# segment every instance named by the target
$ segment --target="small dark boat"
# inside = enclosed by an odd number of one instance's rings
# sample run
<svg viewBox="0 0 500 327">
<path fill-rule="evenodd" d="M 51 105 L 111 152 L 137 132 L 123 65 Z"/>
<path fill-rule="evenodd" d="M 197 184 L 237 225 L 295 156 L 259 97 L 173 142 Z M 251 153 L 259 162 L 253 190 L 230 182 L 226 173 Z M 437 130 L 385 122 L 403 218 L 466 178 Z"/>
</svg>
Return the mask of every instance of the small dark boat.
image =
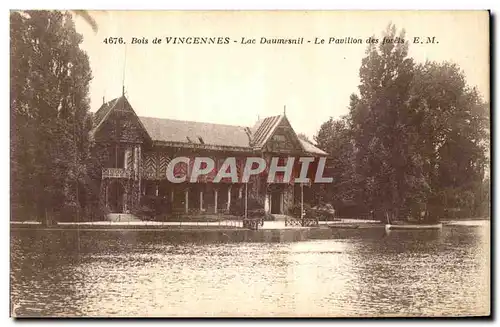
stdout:
<svg viewBox="0 0 500 327">
<path fill-rule="evenodd" d="M 328 228 L 335 229 L 357 229 L 361 226 L 358 225 L 346 224 L 331 224 L 326 226 L 330 227 Z"/>
<path fill-rule="evenodd" d="M 442 223 L 438 223 L 436 224 L 386 224 L 385 226 L 386 230 L 437 230 L 442 228 Z"/>
</svg>

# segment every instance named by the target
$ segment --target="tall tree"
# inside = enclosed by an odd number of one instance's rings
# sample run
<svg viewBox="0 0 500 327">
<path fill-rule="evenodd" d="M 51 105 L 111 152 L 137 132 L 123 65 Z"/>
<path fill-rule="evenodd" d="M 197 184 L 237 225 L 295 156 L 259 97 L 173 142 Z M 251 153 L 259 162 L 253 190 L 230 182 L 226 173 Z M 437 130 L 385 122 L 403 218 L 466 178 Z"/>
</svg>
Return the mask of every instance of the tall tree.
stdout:
<svg viewBox="0 0 500 327">
<path fill-rule="evenodd" d="M 408 44 L 398 42 L 395 26 L 389 25 L 383 36 L 396 41 L 396 43 L 370 44 L 361 63 L 359 93 L 351 95 L 348 116 L 338 120 L 329 120 L 322 125 L 315 140 L 334 157 L 337 173 L 342 183 L 332 184 L 330 198 L 339 198 L 338 193 L 348 194 L 360 206 L 383 214 L 380 218 L 423 218 L 431 220 L 458 212 L 465 216 L 489 214 L 489 114 L 489 105 L 483 101 L 477 90 L 467 85 L 463 72 L 454 64 L 429 62 L 417 65 L 408 56 Z M 400 39 L 404 39 L 404 31 L 399 34 Z"/>
<path fill-rule="evenodd" d="M 91 74 L 87 54 L 79 47 L 83 37 L 76 32 L 71 14 L 54 11 L 25 11 L 23 12 L 11 12 L 10 18 L 11 46 L 10 67 L 11 91 L 11 191 L 13 208 L 22 209 L 12 214 L 31 216 L 37 219 L 42 219 L 46 216 L 62 212 L 65 206 L 79 207 L 77 196 L 79 186 L 82 182 L 88 150 L 87 135 L 90 126 L 88 113 L 89 107 L 88 91 Z"/>
<path fill-rule="evenodd" d="M 367 206 L 375 210 L 380 210 L 390 217 L 395 217 L 400 215 L 401 210 L 406 208 L 408 198 L 418 188 L 416 184 L 423 184 L 419 170 L 419 158 L 412 155 L 412 139 L 414 135 L 410 121 L 408 102 L 410 95 L 410 87 L 414 72 L 414 64 L 412 59 L 408 57 L 408 43 L 387 43 L 370 44 L 367 49 L 367 55 L 362 61 L 360 72 L 359 98 L 352 96 L 350 115 L 354 143 L 356 148 L 356 173 L 363 178 L 361 182 L 363 197 Z M 387 39 L 396 40 L 397 36 L 395 25 L 389 25 L 384 34 Z M 404 38 L 404 30 L 399 35 L 400 40 Z"/>
<path fill-rule="evenodd" d="M 464 74 L 456 64 L 446 63 L 427 62 L 416 67 L 415 74 L 412 84 L 410 105 L 414 111 L 414 123 L 418 128 L 420 144 L 418 149 L 425 159 L 424 166 L 424 173 L 431 189 L 429 201 L 433 216 L 448 214 L 458 211 L 465 215 L 478 215 L 484 206 L 484 183 L 489 183 L 486 179 L 486 170 L 488 166 L 489 134 L 489 122 L 488 105 L 484 102 L 476 89 L 468 86 Z"/>
</svg>

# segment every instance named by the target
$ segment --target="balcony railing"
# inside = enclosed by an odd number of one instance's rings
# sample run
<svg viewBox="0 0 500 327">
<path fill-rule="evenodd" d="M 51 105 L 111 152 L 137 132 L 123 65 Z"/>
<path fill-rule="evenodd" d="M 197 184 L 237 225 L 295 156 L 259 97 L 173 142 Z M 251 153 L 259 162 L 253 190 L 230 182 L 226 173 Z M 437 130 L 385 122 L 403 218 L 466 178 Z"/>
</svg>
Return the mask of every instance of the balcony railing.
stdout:
<svg viewBox="0 0 500 327">
<path fill-rule="evenodd" d="M 122 168 L 103 168 L 102 171 L 102 178 L 127 178 L 127 179 L 132 177 L 132 171 L 128 169 Z"/>
<path fill-rule="evenodd" d="M 158 180 L 165 179 L 166 177 L 166 173 L 164 172 L 158 173 L 150 171 L 142 171 L 142 173 L 141 175 L 143 179 L 152 180 Z"/>
</svg>

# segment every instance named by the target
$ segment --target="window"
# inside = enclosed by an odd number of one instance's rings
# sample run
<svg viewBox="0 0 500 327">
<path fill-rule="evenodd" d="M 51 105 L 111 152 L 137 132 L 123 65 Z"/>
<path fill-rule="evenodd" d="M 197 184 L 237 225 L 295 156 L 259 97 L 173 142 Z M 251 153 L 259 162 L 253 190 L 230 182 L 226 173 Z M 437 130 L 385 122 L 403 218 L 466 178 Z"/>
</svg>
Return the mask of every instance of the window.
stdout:
<svg viewBox="0 0 500 327">
<path fill-rule="evenodd" d="M 273 136 L 273 140 L 279 142 L 286 142 L 286 137 L 284 135 L 280 134 L 276 134 Z"/>
<path fill-rule="evenodd" d="M 124 168 L 125 166 L 125 148 L 119 145 L 115 146 L 110 147 L 110 161 L 108 167 L 113 168 Z"/>
<path fill-rule="evenodd" d="M 282 134 L 274 134 L 272 138 L 272 143 L 271 147 L 275 150 L 285 149 L 289 149 L 291 146 L 291 142 L 290 144 L 289 140 L 286 135 Z"/>
</svg>

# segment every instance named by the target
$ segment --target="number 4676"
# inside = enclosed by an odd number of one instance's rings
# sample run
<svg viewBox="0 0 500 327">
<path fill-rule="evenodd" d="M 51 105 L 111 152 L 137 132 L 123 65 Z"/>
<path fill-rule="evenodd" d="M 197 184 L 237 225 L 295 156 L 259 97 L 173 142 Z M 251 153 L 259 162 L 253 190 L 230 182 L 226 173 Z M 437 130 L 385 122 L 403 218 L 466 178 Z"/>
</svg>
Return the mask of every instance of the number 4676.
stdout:
<svg viewBox="0 0 500 327">
<path fill-rule="evenodd" d="M 123 44 L 125 43 L 122 37 L 108 37 L 103 40 L 103 43 L 108 44 Z"/>
</svg>

